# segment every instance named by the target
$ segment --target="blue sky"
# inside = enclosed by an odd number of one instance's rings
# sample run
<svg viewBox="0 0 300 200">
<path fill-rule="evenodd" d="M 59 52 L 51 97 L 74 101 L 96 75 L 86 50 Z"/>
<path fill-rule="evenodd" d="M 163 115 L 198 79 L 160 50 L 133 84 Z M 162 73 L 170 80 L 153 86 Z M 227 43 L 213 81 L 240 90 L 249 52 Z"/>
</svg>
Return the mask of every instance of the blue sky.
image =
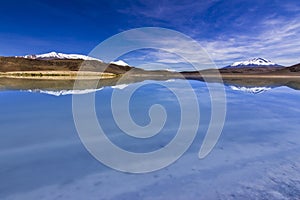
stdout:
<svg viewBox="0 0 300 200">
<path fill-rule="evenodd" d="M 300 9 L 300 1 L 262 0 L 253 0 L 249 1 L 233 0 L 222 1 L 216 0 L 207 1 L 175 0 L 146 1 L 142 0 L 111 0 L 107 1 L 77 0 L 70 1 L 46 0 L 30 0 L 24 1 L 10 0 L 12 1 L 1 2 L 0 13 L 1 24 L 0 29 L 0 56 L 45 53 L 51 51 L 88 54 L 95 46 L 112 35 L 134 28 L 154 26 L 172 29 L 183 33 L 198 41 L 207 51 L 218 66 L 223 66 L 236 61 L 256 57 L 262 57 L 284 65 L 290 65 L 300 62 Z M 176 59 L 166 53 L 159 52 L 151 54 L 152 58 L 166 62 Z"/>
</svg>

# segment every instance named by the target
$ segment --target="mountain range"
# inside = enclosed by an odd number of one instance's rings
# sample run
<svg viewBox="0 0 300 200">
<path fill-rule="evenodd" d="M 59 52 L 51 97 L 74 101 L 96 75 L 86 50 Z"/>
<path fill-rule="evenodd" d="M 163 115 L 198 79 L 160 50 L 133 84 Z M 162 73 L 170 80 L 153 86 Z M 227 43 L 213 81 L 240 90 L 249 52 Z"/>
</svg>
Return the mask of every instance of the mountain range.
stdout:
<svg viewBox="0 0 300 200">
<path fill-rule="evenodd" d="M 89 56 L 78 54 L 69 54 L 53 52 L 48 52 L 50 53 L 41 54 L 37 54 L 21 56 L 15 56 L 18 58 L 22 58 L 40 60 L 69 60 L 67 59 L 74 60 L 91 60 L 98 61 L 103 63 L 104 62 L 100 59 Z M 275 68 L 275 67 L 279 68 L 283 68 L 284 66 L 275 63 L 269 60 L 262 58 L 253 58 L 248 60 L 235 62 L 230 65 L 226 66 L 220 69 L 230 69 L 253 68 Z M 128 66 L 130 65 L 121 60 L 117 60 L 119 61 L 113 61 L 109 63 L 121 66 Z"/>
<path fill-rule="evenodd" d="M 75 71 L 79 70 L 80 65 L 86 60 L 90 66 L 87 69 L 91 71 L 100 71 L 106 66 L 108 72 L 120 74 L 133 69 L 145 71 L 131 66 L 125 62 L 121 60 L 113 61 L 109 63 L 105 63 L 100 59 L 89 56 L 78 54 L 68 54 L 53 52 L 48 53 L 32 55 L 19 56 L 11 57 L 0 57 L 0 72 L 15 71 L 20 71 L 51 70 L 56 70 L 60 71 L 65 70 Z M 248 60 L 236 62 L 232 64 L 219 69 L 220 73 L 224 74 L 243 73 L 263 73 L 279 71 L 284 70 L 282 71 L 298 72 L 298 68 L 294 66 L 290 67 L 290 70 L 288 70 L 283 66 L 275 63 L 269 60 L 262 58 L 253 58 Z M 173 73 L 166 69 L 165 71 Z M 164 71 L 163 69 L 158 71 Z M 186 72 L 187 74 L 192 72 Z"/>
<path fill-rule="evenodd" d="M 62 77 L 58 73 L 71 74 L 79 70 L 82 65 L 85 65 L 85 70 L 89 72 L 105 72 L 115 74 L 115 78 L 104 79 L 100 81 L 98 88 L 109 86 L 115 86 L 121 77 L 125 84 L 129 84 L 146 80 L 158 80 L 162 81 L 172 79 L 180 79 L 184 78 L 202 81 L 219 82 L 221 79 L 215 79 L 220 73 L 222 77 L 221 82 L 236 90 L 253 93 L 260 93 L 274 87 L 283 86 L 281 85 L 300 90 L 300 64 L 287 67 L 282 66 L 262 58 L 254 58 L 246 61 L 236 62 L 228 66 L 218 69 L 210 69 L 199 71 L 176 72 L 167 70 L 155 70 L 149 71 L 134 67 L 121 60 L 104 63 L 102 60 L 88 56 L 77 54 L 67 54 L 51 52 L 46 54 L 21 56 L 15 57 L 0 57 L 0 88 L 18 88 L 24 90 L 32 90 L 36 89 L 47 90 L 68 90 L 72 89 L 75 80 L 69 77 Z M 48 72 L 55 74 L 51 81 L 49 77 Z M 7 76 L 11 73 L 16 73 L 15 77 Z M 82 88 L 87 90 L 85 82 Z M 40 73 L 45 73 L 45 75 L 40 75 Z"/>
<path fill-rule="evenodd" d="M 0 57 L 0 70 L 1 76 L 5 76 L 10 72 L 20 72 L 24 73 L 26 72 L 43 73 L 57 71 L 55 72 L 64 71 L 65 74 L 69 71 L 79 71 L 84 64 L 85 68 L 84 71 L 95 72 L 100 72 L 111 73 L 117 75 L 121 75 L 130 71 L 130 75 L 135 74 L 135 76 L 161 76 L 175 78 L 182 76 L 189 79 L 201 79 L 203 75 L 214 77 L 220 73 L 223 79 L 242 78 L 264 78 L 269 77 L 278 78 L 284 76 L 296 78 L 300 75 L 300 69 L 299 64 L 289 67 L 285 67 L 262 58 L 255 58 L 248 60 L 234 63 L 228 66 L 218 69 L 209 69 L 198 71 L 192 71 L 176 72 L 168 70 L 146 70 L 128 65 L 126 62 L 120 60 L 107 63 L 105 63 L 100 59 L 78 54 L 67 54 L 52 52 L 44 54 L 20 56 L 16 57 Z"/>
</svg>

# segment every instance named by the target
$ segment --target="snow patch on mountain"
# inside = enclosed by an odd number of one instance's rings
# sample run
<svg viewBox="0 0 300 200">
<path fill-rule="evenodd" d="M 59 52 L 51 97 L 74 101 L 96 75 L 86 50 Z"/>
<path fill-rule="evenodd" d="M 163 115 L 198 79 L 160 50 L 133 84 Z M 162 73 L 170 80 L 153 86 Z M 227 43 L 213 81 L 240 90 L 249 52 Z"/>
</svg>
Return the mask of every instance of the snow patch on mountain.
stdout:
<svg viewBox="0 0 300 200">
<path fill-rule="evenodd" d="M 118 84 L 120 85 L 111 86 L 111 88 L 116 89 L 120 89 L 120 90 L 124 89 L 130 85 L 126 84 Z"/>
<path fill-rule="evenodd" d="M 29 55 L 21 56 L 21 57 L 29 59 L 39 59 L 43 60 L 60 59 L 75 59 L 90 60 L 94 60 L 98 61 L 103 62 L 102 60 L 88 56 L 84 55 L 76 54 L 67 54 L 54 52 L 50 52 L 50 53 L 41 54 L 33 55 Z"/>
<path fill-rule="evenodd" d="M 110 64 L 113 64 L 121 66 L 129 66 L 127 63 L 121 60 L 116 61 L 110 62 Z"/>
<path fill-rule="evenodd" d="M 171 68 L 168 68 L 164 70 L 171 72 L 176 72 L 176 70 Z"/>
</svg>

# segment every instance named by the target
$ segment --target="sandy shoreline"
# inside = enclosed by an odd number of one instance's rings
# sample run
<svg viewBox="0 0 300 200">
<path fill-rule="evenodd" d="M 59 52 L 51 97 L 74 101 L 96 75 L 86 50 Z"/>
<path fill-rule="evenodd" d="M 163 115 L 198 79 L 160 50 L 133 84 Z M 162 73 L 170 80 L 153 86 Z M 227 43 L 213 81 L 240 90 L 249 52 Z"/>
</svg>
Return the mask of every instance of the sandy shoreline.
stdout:
<svg viewBox="0 0 300 200">
<path fill-rule="evenodd" d="M 243 78 L 260 79 L 258 78 L 267 79 L 300 79 L 300 75 L 283 75 L 277 74 L 279 75 L 271 74 L 273 75 L 269 74 L 266 75 L 262 74 L 221 74 L 221 77 L 226 79 L 231 78 Z M 203 76 L 206 77 L 211 77 L 211 78 L 215 77 L 219 77 L 220 76 L 208 75 Z"/>
<path fill-rule="evenodd" d="M 112 73 L 100 72 L 76 71 L 16 71 L 12 72 L 0 72 L 0 77 L 10 78 L 23 79 L 33 79 L 54 80 L 65 80 L 84 79 L 84 80 L 91 79 L 99 79 L 116 78 L 114 77 L 118 76 Z"/>
<path fill-rule="evenodd" d="M 101 79 L 105 79 L 114 78 L 119 76 L 113 73 L 102 72 L 82 71 L 14 71 L 12 72 L 0 72 L 0 77 L 8 78 L 21 79 L 30 79 L 53 80 L 72 80 L 79 79 L 84 80 Z M 177 78 L 181 79 L 182 78 L 193 79 L 210 78 L 215 79 L 213 78 L 232 79 L 300 79 L 300 75 L 280 74 L 240 74 L 242 73 L 234 74 L 215 74 L 197 73 L 183 74 L 177 73 L 165 75 L 165 74 L 156 73 L 146 74 L 148 73 L 143 74 L 134 74 L 128 75 L 134 77 L 164 77 Z"/>
</svg>

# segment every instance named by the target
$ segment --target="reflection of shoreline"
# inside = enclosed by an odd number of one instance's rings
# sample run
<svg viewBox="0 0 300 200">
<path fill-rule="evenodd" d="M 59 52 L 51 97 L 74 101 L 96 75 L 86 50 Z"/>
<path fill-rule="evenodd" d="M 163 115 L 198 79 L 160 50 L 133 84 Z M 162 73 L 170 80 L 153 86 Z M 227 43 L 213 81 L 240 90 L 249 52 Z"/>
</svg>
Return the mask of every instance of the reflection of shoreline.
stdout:
<svg viewBox="0 0 300 200">
<path fill-rule="evenodd" d="M 56 80 L 70 80 L 81 79 L 85 80 L 90 79 L 101 79 L 114 78 L 118 75 L 112 74 L 114 73 L 94 72 L 84 72 L 78 71 L 80 72 L 74 71 L 15 71 L 13 72 L 4 72 L 0 73 L 0 78 L 3 77 L 7 78 L 20 79 L 29 79 Z"/>
<path fill-rule="evenodd" d="M 300 79 L 300 75 L 270 75 L 254 74 L 236 74 L 221 74 L 221 77 L 224 79 L 239 78 L 262 79 Z"/>
<path fill-rule="evenodd" d="M 133 78 L 138 78 L 151 79 L 156 77 L 166 79 L 176 78 L 181 79 L 179 78 L 194 79 L 212 79 L 216 78 L 229 79 L 300 79 L 300 75 L 298 74 L 264 74 L 243 74 L 211 73 L 203 73 L 199 72 L 187 73 L 180 73 L 176 72 L 162 73 L 162 71 L 145 71 L 145 73 L 131 73 L 125 76 L 130 76 Z M 0 77 L 8 78 L 29 79 L 55 79 L 53 80 L 63 79 L 61 80 L 69 79 L 73 80 L 78 79 L 84 79 L 82 80 L 91 79 L 101 79 L 114 78 L 118 76 L 117 74 L 105 72 L 100 72 L 78 71 L 16 71 L 12 72 L 0 72 Z"/>
<path fill-rule="evenodd" d="M 94 88 L 101 88 L 106 86 L 127 85 L 148 80 L 161 81 L 165 81 L 177 79 L 185 79 L 213 83 L 222 83 L 226 85 L 232 85 L 238 87 L 252 88 L 259 87 L 268 87 L 272 88 L 282 86 L 286 86 L 296 90 L 300 90 L 300 76 L 295 75 L 299 73 L 285 74 L 225 74 L 221 74 L 205 73 L 201 74 L 197 72 L 190 72 L 184 73 L 160 71 L 148 71 L 128 73 L 121 75 L 116 75 L 112 73 L 90 72 L 79 72 L 80 74 L 77 78 L 78 72 L 66 71 L 67 72 L 59 71 L 44 71 L 41 77 L 39 71 L 35 71 L 36 76 L 21 76 L 19 75 L 15 77 L 6 76 L 4 77 L 0 75 L 0 90 L 51 90 L 55 91 L 64 90 L 84 90 Z M 74 83 L 79 76 L 78 84 L 76 84 L 76 88 L 74 88 Z M 32 73 L 28 71 L 27 72 L 23 71 L 22 73 Z M 12 72 L 17 74 L 18 72 Z"/>
</svg>

